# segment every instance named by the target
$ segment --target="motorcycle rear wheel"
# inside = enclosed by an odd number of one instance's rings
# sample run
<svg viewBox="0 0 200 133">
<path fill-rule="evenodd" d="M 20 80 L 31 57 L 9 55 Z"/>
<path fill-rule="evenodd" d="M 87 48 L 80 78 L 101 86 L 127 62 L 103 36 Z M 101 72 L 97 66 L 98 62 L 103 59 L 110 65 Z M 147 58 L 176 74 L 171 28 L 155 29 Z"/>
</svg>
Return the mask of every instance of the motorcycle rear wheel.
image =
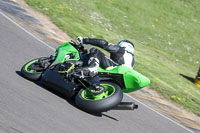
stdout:
<svg viewBox="0 0 200 133">
<path fill-rule="evenodd" d="M 99 94 L 93 94 L 86 89 L 81 89 L 77 95 L 76 94 L 75 101 L 76 105 L 81 109 L 87 112 L 94 113 L 104 112 L 109 110 L 113 108 L 119 104 L 122 100 L 123 96 L 122 90 L 121 89 L 117 84 L 109 82 L 102 82 L 99 84 L 105 88 L 105 91 Z"/>
<path fill-rule="evenodd" d="M 32 64 L 33 66 L 35 62 L 35 65 L 37 63 L 39 59 L 42 59 L 40 58 L 36 58 L 38 59 L 34 59 L 28 62 L 21 68 L 21 72 L 22 76 L 30 80 L 34 81 L 39 80 L 41 76 L 44 71 L 41 71 L 40 69 L 40 71 L 32 69 L 31 66 Z M 46 59 L 49 57 L 43 57 L 42 58 Z"/>
</svg>

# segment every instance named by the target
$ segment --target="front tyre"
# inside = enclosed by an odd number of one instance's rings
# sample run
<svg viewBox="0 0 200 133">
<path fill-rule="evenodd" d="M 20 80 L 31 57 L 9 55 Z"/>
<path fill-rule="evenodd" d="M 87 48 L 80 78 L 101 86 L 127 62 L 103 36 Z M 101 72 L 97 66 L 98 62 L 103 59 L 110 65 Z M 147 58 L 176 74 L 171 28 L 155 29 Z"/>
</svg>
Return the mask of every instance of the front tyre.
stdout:
<svg viewBox="0 0 200 133">
<path fill-rule="evenodd" d="M 101 82 L 101 84 L 100 85 L 105 88 L 105 91 L 99 94 L 93 94 L 86 89 L 84 89 L 80 90 L 78 94 L 76 95 L 75 102 L 78 107 L 83 110 L 87 112 L 93 113 L 104 112 L 109 110 L 113 108 L 121 102 L 123 97 L 123 94 L 121 89 L 117 84 L 109 82 Z"/>
<path fill-rule="evenodd" d="M 40 66 L 38 62 L 39 60 L 40 59 L 48 59 L 47 57 L 43 57 L 41 58 L 34 59 L 28 62 L 21 68 L 21 72 L 22 76 L 30 80 L 31 80 L 35 81 L 39 79 L 44 71 L 41 66 Z"/>
</svg>

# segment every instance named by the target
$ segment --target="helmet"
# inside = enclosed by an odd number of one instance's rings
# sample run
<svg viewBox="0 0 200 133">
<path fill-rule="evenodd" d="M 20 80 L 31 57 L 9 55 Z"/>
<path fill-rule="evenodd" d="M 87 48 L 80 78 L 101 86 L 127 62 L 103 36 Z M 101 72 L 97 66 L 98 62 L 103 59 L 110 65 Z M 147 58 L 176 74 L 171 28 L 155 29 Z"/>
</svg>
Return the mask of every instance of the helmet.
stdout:
<svg viewBox="0 0 200 133">
<path fill-rule="evenodd" d="M 120 47 L 124 47 L 125 49 L 125 51 L 129 52 L 127 53 L 132 53 L 133 55 L 134 51 L 134 45 L 131 41 L 127 40 L 122 40 L 116 44 L 120 46 Z"/>
</svg>

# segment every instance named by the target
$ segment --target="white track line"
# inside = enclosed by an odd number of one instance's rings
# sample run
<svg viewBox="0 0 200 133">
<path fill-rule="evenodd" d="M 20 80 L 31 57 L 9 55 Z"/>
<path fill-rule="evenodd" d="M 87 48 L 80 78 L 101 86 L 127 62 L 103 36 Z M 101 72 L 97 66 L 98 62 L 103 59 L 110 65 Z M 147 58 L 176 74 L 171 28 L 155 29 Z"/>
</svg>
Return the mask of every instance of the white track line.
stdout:
<svg viewBox="0 0 200 133">
<path fill-rule="evenodd" d="M 20 28 L 27 33 L 40 42 L 46 46 L 53 50 L 54 50 L 56 49 L 52 47 L 44 42 L 33 34 L 31 33 L 27 30 L 14 21 L 6 15 L 0 11 L 0 14 L 16 25 Z"/>
<path fill-rule="evenodd" d="M 125 94 L 125 95 L 141 104 L 147 108 L 163 117 L 177 125 L 183 128 L 192 133 L 194 133 L 193 131 L 180 124 L 164 115 L 148 106 L 148 105 L 145 104 L 133 97 L 127 94 Z M 43 44 L 51 49 L 55 51 L 56 49 L 46 43 L 37 37 L 33 34 L 31 33 L 27 30 L 18 24 L 6 15 L 0 11 L 0 14 L 16 25 L 24 31 L 30 35 Z"/>
<path fill-rule="evenodd" d="M 195 132 L 182 125 L 171 119 L 159 112 L 155 110 L 147 105 L 143 103 L 137 99 L 127 94 L 125 94 L 125 95 L 134 100 L 141 104 L 152 111 L 167 119 L 177 125 L 183 128 L 192 133 L 193 133 Z"/>
</svg>

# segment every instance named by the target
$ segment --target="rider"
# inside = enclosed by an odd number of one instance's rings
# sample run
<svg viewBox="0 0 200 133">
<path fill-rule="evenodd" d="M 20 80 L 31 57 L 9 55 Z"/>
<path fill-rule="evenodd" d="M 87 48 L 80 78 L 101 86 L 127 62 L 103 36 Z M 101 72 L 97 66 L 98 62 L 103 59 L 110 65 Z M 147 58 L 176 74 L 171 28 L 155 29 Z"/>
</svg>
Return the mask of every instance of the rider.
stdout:
<svg viewBox="0 0 200 133">
<path fill-rule="evenodd" d="M 102 52 L 96 48 L 94 48 L 94 47 L 90 49 L 88 65 L 90 65 L 86 68 L 88 68 L 90 75 L 96 75 L 97 73 L 97 69 L 99 66 L 104 69 L 108 69 L 119 65 L 124 65 L 128 67 L 133 68 L 134 66 L 134 45 L 131 41 L 127 40 L 123 40 L 119 41 L 116 45 L 114 44 L 109 43 L 105 40 L 101 39 L 84 37 L 84 38 L 80 36 L 77 38 L 77 42 L 80 44 L 89 44 L 102 48 L 110 53 L 110 58 L 108 57 Z M 82 58 L 84 60 L 86 59 L 83 55 Z"/>
</svg>

